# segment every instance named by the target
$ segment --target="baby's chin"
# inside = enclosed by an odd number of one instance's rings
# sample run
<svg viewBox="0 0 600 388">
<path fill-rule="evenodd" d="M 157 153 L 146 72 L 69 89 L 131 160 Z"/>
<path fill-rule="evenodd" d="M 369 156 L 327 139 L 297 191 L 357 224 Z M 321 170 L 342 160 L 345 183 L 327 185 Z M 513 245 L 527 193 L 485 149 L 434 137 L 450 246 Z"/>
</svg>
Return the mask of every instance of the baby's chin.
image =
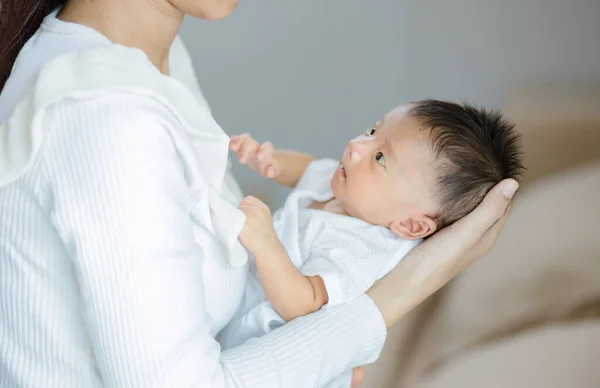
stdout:
<svg viewBox="0 0 600 388">
<path fill-rule="evenodd" d="M 338 184 L 338 179 L 337 174 L 340 173 L 336 170 L 330 182 L 330 187 L 335 197 L 337 198 L 339 189 Z"/>
<path fill-rule="evenodd" d="M 346 198 L 346 189 L 342 184 L 342 183 L 339 178 L 336 173 L 332 179 L 330 183 L 330 187 L 332 191 L 334 198 L 339 199 L 337 200 L 344 201 Z"/>
</svg>

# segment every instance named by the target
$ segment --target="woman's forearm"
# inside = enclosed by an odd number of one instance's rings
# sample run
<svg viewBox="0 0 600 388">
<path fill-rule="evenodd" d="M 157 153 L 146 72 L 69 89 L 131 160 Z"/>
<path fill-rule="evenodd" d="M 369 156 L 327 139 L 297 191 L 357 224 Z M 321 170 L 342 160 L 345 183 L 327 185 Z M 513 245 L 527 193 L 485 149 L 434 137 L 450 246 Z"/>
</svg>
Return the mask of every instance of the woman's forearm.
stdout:
<svg viewBox="0 0 600 388">
<path fill-rule="evenodd" d="M 296 186 L 309 164 L 316 159 L 314 156 L 296 151 L 286 150 L 275 150 L 274 157 L 278 163 L 279 173 L 274 180 L 281 184 L 292 188 Z"/>
<path fill-rule="evenodd" d="M 503 227 L 511 207 L 510 201 L 518 186 L 517 182 L 508 178 L 494 187 L 475 210 L 449 227 L 443 229 L 411 251 L 396 268 L 374 285 L 367 293 L 380 309 L 388 328 L 395 324 L 412 309 L 447 283 L 471 264 L 489 252 Z"/>
<path fill-rule="evenodd" d="M 354 367 L 371 363 L 377 359 L 383 346 L 386 330 L 380 311 L 369 297 L 363 295 L 351 302 L 326 309 L 298 318 L 259 338 L 248 341 L 238 347 L 226 350 L 220 359 L 240 387 L 289 387 L 294 388 L 324 386 L 342 371 Z"/>
<path fill-rule="evenodd" d="M 386 326 L 389 328 L 393 326 L 404 316 L 430 295 L 447 283 L 448 280 L 443 279 L 433 266 L 425 260 L 429 259 L 418 254 L 413 256 L 407 256 L 397 267 L 376 283 L 367 292 L 367 294 L 379 308 L 383 315 Z M 424 259 L 420 263 L 418 259 Z"/>
</svg>

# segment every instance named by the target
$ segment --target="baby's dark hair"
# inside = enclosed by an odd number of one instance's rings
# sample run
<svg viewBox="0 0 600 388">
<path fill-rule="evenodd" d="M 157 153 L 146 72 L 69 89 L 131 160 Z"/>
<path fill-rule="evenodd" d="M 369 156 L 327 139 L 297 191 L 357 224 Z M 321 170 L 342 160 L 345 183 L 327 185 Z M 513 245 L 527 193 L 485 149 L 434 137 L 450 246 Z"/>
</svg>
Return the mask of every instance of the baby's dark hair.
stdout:
<svg viewBox="0 0 600 388">
<path fill-rule="evenodd" d="M 521 158 L 520 136 L 515 132 L 514 125 L 505 119 L 500 112 L 476 107 L 466 104 L 459 104 L 436 100 L 423 100 L 412 104 L 408 115 L 419 119 L 424 129 L 430 131 L 432 145 L 437 157 L 435 167 L 438 172 L 437 185 L 437 200 L 440 205 L 439 211 L 435 218 L 438 229 L 445 227 L 469 213 L 480 203 L 491 188 L 502 180 L 508 178 L 518 178 L 524 169 Z"/>
</svg>

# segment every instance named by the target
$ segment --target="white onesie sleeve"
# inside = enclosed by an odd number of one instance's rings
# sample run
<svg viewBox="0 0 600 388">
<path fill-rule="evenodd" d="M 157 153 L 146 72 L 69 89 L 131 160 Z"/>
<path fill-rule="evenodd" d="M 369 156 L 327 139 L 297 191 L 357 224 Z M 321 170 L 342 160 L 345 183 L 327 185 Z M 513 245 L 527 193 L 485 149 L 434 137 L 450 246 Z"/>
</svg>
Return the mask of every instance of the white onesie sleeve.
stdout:
<svg viewBox="0 0 600 388">
<path fill-rule="evenodd" d="M 376 279 L 373 275 L 373 271 L 369 271 L 368 259 L 362 259 L 354 257 L 351 253 L 342 249 L 333 249 L 318 256 L 310 258 L 301 268 L 302 273 L 307 276 L 313 276 L 318 275 L 323 279 L 328 295 L 328 302 L 327 306 L 334 306 L 353 299 L 364 292 L 374 283 Z M 356 271 L 361 268 L 365 270 L 358 277 Z M 355 265 L 349 266 L 349 262 L 355 258 Z"/>
<path fill-rule="evenodd" d="M 330 215 L 333 222 L 325 224 L 315 242 L 310 256 L 300 270 L 307 276 L 319 275 L 323 280 L 328 293 L 328 306 L 333 306 L 353 300 L 363 294 L 379 279 L 389 272 L 419 242 L 401 239 L 385 228 L 378 226 L 369 225 L 360 220 L 336 215 Z M 345 229 L 339 229 L 343 225 Z"/>
</svg>

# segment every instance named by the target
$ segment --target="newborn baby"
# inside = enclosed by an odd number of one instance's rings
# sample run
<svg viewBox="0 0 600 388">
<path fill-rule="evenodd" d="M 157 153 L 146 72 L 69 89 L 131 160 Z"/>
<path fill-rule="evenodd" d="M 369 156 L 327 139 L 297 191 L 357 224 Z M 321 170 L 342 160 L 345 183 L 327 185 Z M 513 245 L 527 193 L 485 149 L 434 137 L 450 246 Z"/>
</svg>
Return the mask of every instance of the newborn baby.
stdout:
<svg viewBox="0 0 600 388">
<path fill-rule="evenodd" d="M 516 178 L 522 170 L 517 135 L 512 124 L 503 119 L 499 113 L 469 106 L 433 100 L 427 100 L 398 107 L 384 116 L 375 126 L 349 142 L 340 160 L 321 159 L 293 151 L 275 150 L 270 143 L 260 144 L 248 134 L 231 138 L 230 149 L 237 153 L 239 160 L 267 177 L 294 189 L 281 209 L 272 218 L 268 207 L 254 197 L 247 197 L 239 207 L 246 215 L 246 223 L 240 235 L 241 241 L 254 257 L 244 298 L 234 319 L 220 334 L 219 339 L 224 348 L 235 346 L 252 337 L 260 336 L 284 323 L 322 308 L 346 302 L 366 292 L 373 283 L 391 271 L 405 255 L 423 239 L 462 217 L 475 208 L 493 186 L 505 178 Z"/>
</svg>

